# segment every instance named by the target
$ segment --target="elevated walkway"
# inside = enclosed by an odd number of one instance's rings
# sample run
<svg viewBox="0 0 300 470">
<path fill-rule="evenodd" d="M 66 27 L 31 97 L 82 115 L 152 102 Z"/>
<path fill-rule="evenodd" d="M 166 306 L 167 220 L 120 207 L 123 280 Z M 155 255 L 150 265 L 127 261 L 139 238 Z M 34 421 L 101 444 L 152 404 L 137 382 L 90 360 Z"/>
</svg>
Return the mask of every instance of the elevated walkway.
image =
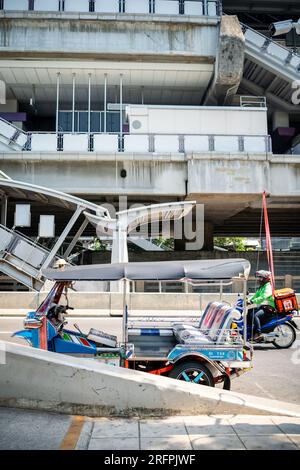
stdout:
<svg viewBox="0 0 300 470">
<path fill-rule="evenodd" d="M 17 151 L 24 150 L 26 146 L 28 139 L 28 134 L 17 127 L 13 125 L 4 119 L 0 117 L 0 143 L 2 143 L 3 147 L 11 151 Z"/>
<path fill-rule="evenodd" d="M 50 251 L 21 234 L 2 225 L 0 225 L 0 271 L 31 289 L 39 291 L 47 280 L 41 276 L 41 268 L 43 263 L 49 255 Z"/>
<path fill-rule="evenodd" d="M 241 24 L 245 35 L 245 60 L 244 73 L 242 83 L 242 87 L 246 89 L 253 94 L 260 95 L 265 95 L 268 100 L 275 105 L 282 107 L 287 111 L 297 111 L 296 107 L 292 102 L 292 95 L 296 89 L 291 85 L 296 81 L 300 79 L 300 56 L 289 49 L 283 46 L 252 29 L 246 25 Z"/>
</svg>

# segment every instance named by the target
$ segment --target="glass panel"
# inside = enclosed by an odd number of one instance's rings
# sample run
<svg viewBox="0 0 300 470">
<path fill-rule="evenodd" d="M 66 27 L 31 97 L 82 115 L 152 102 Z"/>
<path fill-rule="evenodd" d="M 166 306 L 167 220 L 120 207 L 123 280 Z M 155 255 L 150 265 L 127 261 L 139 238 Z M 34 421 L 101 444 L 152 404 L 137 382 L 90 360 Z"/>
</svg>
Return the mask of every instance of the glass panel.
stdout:
<svg viewBox="0 0 300 470">
<path fill-rule="evenodd" d="M 80 111 L 79 114 L 79 132 L 88 132 L 88 113 L 84 111 Z"/>
<path fill-rule="evenodd" d="M 101 115 L 100 112 L 91 112 L 91 132 L 100 132 L 100 119 Z"/>
<path fill-rule="evenodd" d="M 64 132 L 71 132 L 72 130 L 72 112 L 59 112 L 58 125 L 59 131 Z"/>
</svg>

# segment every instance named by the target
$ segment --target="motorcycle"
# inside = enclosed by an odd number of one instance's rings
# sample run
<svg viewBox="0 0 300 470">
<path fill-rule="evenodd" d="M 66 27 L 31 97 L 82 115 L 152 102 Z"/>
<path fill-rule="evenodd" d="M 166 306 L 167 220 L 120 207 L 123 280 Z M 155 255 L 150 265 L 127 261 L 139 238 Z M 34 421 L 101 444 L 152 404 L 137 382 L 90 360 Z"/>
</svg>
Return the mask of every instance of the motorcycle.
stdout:
<svg viewBox="0 0 300 470">
<path fill-rule="evenodd" d="M 265 310 L 265 314 L 261 319 L 261 328 L 262 336 L 258 342 L 253 339 L 253 326 L 251 321 L 248 321 L 247 330 L 247 338 L 249 342 L 264 344 L 272 343 L 277 349 L 287 349 L 293 346 L 296 339 L 296 330 L 300 330 L 293 318 L 298 313 L 296 310 L 288 313 L 281 313 L 267 306 L 262 306 Z M 244 335 L 244 325 L 243 318 L 235 321 L 240 333 Z M 241 313 L 243 312 L 244 304 L 244 300 L 240 297 L 236 304 L 236 309 Z"/>
</svg>

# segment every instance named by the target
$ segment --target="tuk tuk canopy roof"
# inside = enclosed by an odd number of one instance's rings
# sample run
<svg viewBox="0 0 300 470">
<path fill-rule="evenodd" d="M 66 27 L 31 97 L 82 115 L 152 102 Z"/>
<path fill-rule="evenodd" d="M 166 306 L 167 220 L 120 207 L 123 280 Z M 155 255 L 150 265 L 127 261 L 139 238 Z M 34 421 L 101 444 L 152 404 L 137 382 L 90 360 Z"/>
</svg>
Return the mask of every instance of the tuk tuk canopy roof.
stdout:
<svg viewBox="0 0 300 470">
<path fill-rule="evenodd" d="M 224 260 L 206 260 L 184 261 L 143 262 L 90 265 L 70 267 L 66 267 L 62 269 L 48 269 L 43 271 L 43 274 L 47 279 L 57 281 L 118 281 L 124 279 L 135 281 L 141 280 L 158 281 L 211 280 L 228 280 L 238 277 L 244 279 L 248 278 L 250 270 L 250 262 L 244 259 L 228 259 Z"/>
</svg>

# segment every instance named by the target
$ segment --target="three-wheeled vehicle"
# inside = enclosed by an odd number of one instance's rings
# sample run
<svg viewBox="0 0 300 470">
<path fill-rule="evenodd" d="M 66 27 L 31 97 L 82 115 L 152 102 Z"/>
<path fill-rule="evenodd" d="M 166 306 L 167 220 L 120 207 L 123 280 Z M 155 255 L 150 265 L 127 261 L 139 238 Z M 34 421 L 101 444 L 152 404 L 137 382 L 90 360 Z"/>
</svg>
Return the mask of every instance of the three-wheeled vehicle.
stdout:
<svg viewBox="0 0 300 470">
<path fill-rule="evenodd" d="M 158 375 L 162 375 L 189 382 L 211 386 L 218 384 L 229 390 L 231 379 L 252 368 L 252 348 L 245 338 L 241 336 L 235 321 L 240 319 L 241 313 L 226 302 L 222 302 L 222 292 L 225 285 L 231 285 L 235 279 L 243 283 L 243 290 L 245 297 L 247 292 L 247 280 L 250 270 L 250 262 L 242 259 L 222 260 L 181 261 L 113 264 L 66 267 L 62 270 L 46 270 L 43 274 L 55 283 L 52 289 L 37 311 L 28 313 L 24 322 L 25 330 L 14 334 L 25 339 L 34 347 L 46 349 L 50 351 L 82 357 L 91 357 L 103 362 Z M 77 326 L 78 331 L 72 331 L 66 328 L 65 315 L 69 309 L 67 291 L 78 281 L 123 281 L 123 341 L 118 342 L 117 337 L 92 328 L 88 334 L 83 334 Z M 182 281 L 198 286 L 220 286 L 220 297 L 218 301 L 209 302 L 202 314 L 195 312 L 195 317 L 143 316 L 128 315 L 128 299 L 131 281 L 148 281 Z M 246 323 L 247 306 L 242 312 Z"/>
</svg>

